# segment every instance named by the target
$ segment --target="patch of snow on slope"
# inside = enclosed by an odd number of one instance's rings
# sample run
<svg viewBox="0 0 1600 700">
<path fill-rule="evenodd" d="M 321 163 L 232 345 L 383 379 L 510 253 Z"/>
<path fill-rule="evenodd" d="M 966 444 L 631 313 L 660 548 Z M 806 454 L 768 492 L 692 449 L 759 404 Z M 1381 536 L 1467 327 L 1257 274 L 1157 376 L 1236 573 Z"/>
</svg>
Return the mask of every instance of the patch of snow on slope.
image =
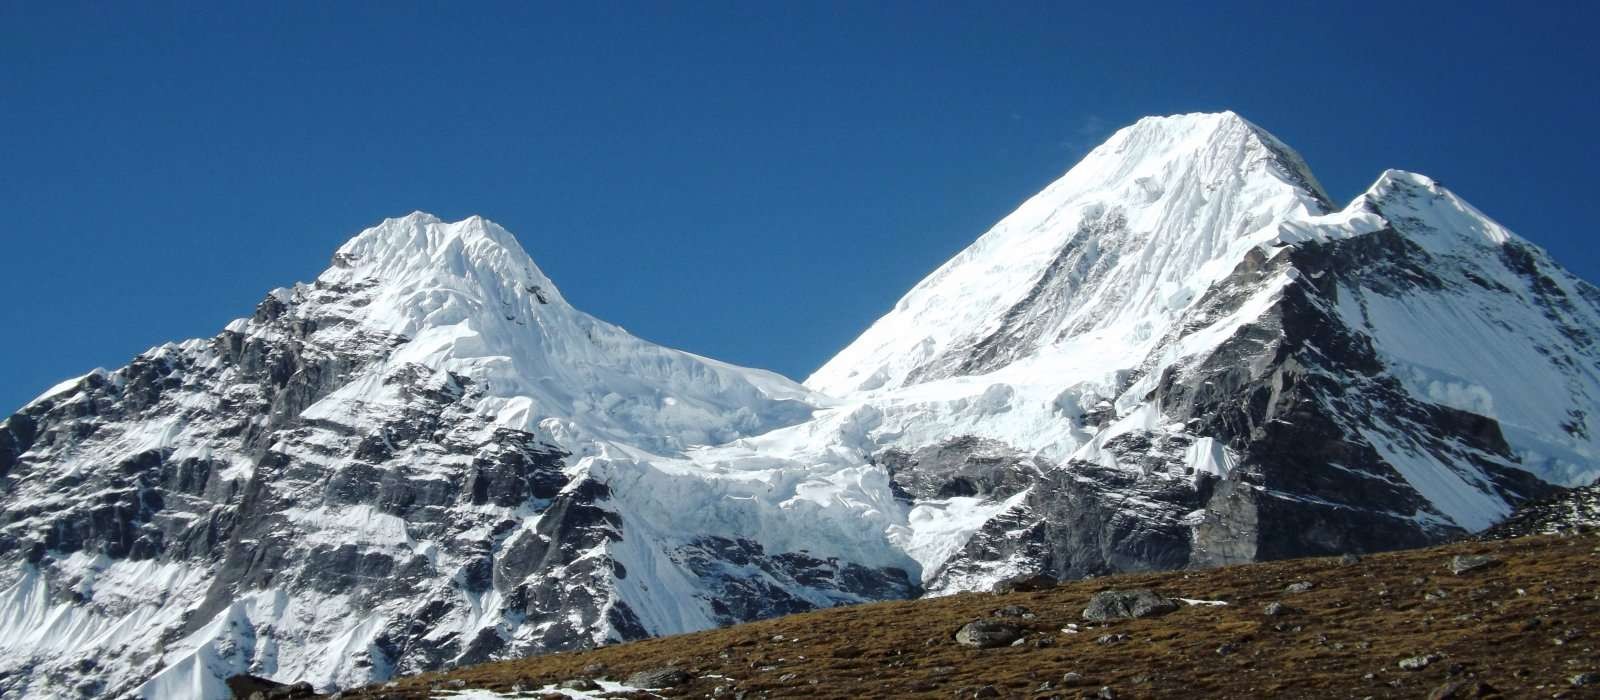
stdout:
<svg viewBox="0 0 1600 700">
<path fill-rule="evenodd" d="M 1442 463 L 1434 455 L 1411 444 L 1409 438 L 1395 437 L 1371 430 L 1361 429 L 1360 433 L 1376 450 L 1383 459 L 1397 470 L 1406 481 L 1453 524 L 1473 532 L 1483 530 L 1508 515 L 1512 509 L 1503 500 L 1487 492 L 1487 479 L 1480 474 L 1474 474 L 1471 480 L 1458 471 Z"/>
<path fill-rule="evenodd" d="M 594 679 L 599 690 L 585 691 L 561 688 L 554 684 L 538 688 L 506 693 L 481 689 L 468 689 L 435 691 L 432 697 L 438 700 L 511 700 L 527 698 L 538 698 L 561 697 L 582 700 L 608 698 L 623 694 L 648 693 L 647 689 L 637 688 L 621 683 L 604 679 Z"/>
<path fill-rule="evenodd" d="M 970 538 L 992 518 L 1020 504 L 1028 495 L 1024 491 L 1002 501 L 973 497 L 953 497 L 948 499 L 918 502 L 909 512 L 906 525 L 891 527 L 888 536 L 922 567 L 922 583 L 927 584 L 949 558 L 964 547 Z"/>
</svg>

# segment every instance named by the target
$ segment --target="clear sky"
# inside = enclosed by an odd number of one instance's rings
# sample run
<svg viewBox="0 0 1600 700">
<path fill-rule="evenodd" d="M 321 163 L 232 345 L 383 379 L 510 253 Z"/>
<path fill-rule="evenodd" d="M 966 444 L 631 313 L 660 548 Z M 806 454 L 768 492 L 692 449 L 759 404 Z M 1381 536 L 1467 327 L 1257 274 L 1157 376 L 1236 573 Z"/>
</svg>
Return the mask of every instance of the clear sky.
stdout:
<svg viewBox="0 0 1600 700">
<path fill-rule="evenodd" d="M 411 4 L 399 2 L 159 3 L 0 2 L 0 415 L 59 380 L 99 366 L 114 367 L 164 340 L 212 336 L 275 287 L 313 278 L 344 239 L 383 218 L 422 209 L 452 220 L 478 213 L 509 227 L 574 305 L 657 342 L 802 378 L 889 308 L 909 287 L 1062 172 L 1113 130 L 1143 115 L 1233 109 L 1297 147 L 1337 199 L 1349 199 L 1390 166 L 1432 175 L 1590 280 L 1600 279 L 1595 164 L 1600 153 L 1600 64 L 1594 3 L 1226 2 L 1065 3 L 837 2 Z"/>
</svg>

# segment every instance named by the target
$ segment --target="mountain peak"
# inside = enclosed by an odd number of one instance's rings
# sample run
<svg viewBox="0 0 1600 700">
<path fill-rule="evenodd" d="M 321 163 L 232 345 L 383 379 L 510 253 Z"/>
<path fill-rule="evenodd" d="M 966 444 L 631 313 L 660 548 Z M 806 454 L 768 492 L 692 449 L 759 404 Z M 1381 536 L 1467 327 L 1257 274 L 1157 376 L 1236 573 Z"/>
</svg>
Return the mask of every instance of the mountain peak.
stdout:
<svg viewBox="0 0 1600 700">
<path fill-rule="evenodd" d="M 1426 247 L 1437 250 L 1452 249 L 1465 245 L 1469 247 L 1497 247 L 1513 241 L 1526 245 L 1530 244 L 1430 177 L 1398 169 L 1388 169 L 1362 194 L 1355 199 L 1347 210 L 1368 211 L 1378 214 L 1399 228 L 1413 240 Z"/>
<path fill-rule="evenodd" d="M 892 311 L 806 381 L 813 389 L 839 396 L 993 371 L 1044 346 L 1104 332 L 1138 346 L 1158 339 L 1178 314 L 1254 247 L 1278 238 L 1281 224 L 1330 211 L 1328 197 L 1299 156 L 1275 137 L 1230 111 L 1145 118 L 1123 129 L 910 291 Z"/>
<path fill-rule="evenodd" d="M 1214 128 L 1237 125 L 1255 128 L 1250 122 L 1230 109 L 1217 112 L 1195 112 L 1166 115 L 1150 115 L 1138 119 L 1133 126 L 1141 126 L 1149 128 L 1159 128 L 1182 127 L 1186 128 L 1201 127 L 1209 127 Z"/>
<path fill-rule="evenodd" d="M 528 257 L 512 233 L 478 214 L 456 222 L 446 222 L 434 215 L 419 210 L 402 217 L 385 219 L 377 225 L 364 230 L 342 245 L 335 255 L 336 265 L 342 260 L 348 267 L 363 261 L 392 261 L 438 255 L 456 246 L 479 245 L 485 248 L 500 248 L 515 256 Z"/>
<path fill-rule="evenodd" d="M 539 304 L 566 303 L 551 280 L 546 276 L 509 231 L 490 220 L 476 215 L 454 222 L 446 222 L 433 215 L 420 211 L 398 218 L 389 218 L 359 233 L 339 248 L 333 257 L 332 266 L 319 276 L 318 281 L 329 284 L 374 283 L 397 292 L 396 302 L 408 307 L 422 303 L 419 294 L 437 296 L 443 290 L 471 292 L 470 296 L 506 300 L 527 296 L 535 298 Z"/>
<path fill-rule="evenodd" d="M 1252 168 L 1263 166 L 1288 184 L 1301 190 L 1315 200 L 1312 211 L 1332 209 L 1332 200 L 1298 152 L 1270 132 L 1231 110 L 1212 113 L 1202 112 L 1146 117 L 1120 130 L 1087 157 L 1086 162 L 1102 150 L 1107 151 L 1102 157 L 1116 156 L 1145 158 L 1160 155 L 1170 158 L 1220 158 L 1240 162 L 1242 175 Z"/>
</svg>

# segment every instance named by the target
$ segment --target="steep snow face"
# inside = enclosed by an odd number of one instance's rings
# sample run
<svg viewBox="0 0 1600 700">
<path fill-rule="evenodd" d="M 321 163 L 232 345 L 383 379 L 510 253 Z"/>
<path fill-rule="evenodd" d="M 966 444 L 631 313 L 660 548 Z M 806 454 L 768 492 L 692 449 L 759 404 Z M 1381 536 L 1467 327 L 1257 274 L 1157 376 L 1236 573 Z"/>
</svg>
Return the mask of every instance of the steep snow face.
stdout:
<svg viewBox="0 0 1600 700">
<path fill-rule="evenodd" d="M 1118 132 L 1067 173 L 909 291 L 892 310 L 808 379 L 806 385 L 835 397 L 868 394 L 946 378 L 987 374 L 1013 363 L 1063 353 L 1096 356 L 1120 354 L 1111 364 L 1135 362 L 1211 284 L 1228 273 L 1248 249 L 1275 239 L 1283 221 L 1324 212 L 1328 200 L 1297 154 L 1269 135 L 1231 112 L 1144 119 Z"/>
</svg>

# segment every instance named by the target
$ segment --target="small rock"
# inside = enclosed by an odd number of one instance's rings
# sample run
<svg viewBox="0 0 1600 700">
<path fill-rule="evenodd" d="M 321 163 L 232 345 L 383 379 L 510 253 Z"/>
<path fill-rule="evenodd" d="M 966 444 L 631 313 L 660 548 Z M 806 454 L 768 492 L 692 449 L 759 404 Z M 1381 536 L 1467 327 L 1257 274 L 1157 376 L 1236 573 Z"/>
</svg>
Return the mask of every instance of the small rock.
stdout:
<svg viewBox="0 0 1600 700">
<path fill-rule="evenodd" d="M 583 667 L 582 674 L 591 678 L 603 676 L 607 670 L 607 666 L 602 663 L 592 663 Z"/>
<path fill-rule="evenodd" d="M 987 685 L 974 690 L 972 697 L 977 698 L 996 698 L 1000 697 L 999 691 L 992 685 Z"/>
<path fill-rule="evenodd" d="M 1000 617 L 1007 617 L 1027 619 L 1034 619 L 1036 616 L 1031 610 L 1024 606 L 1018 605 L 1008 605 L 994 611 L 991 616 Z"/>
<path fill-rule="evenodd" d="M 1345 553 L 1340 558 L 1340 563 L 1343 565 L 1352 565 L 1360 563 L 1362 559 L 1360 556 L 1354 553 Z"/>
<path fill-rule="evenodd" d="M 1501 563 L 1497 558 L 1481 555 L 1457 555 L 1449 560 L 1447 567 L 1453 574 L 1459 575 L 1495 566 Z"/>
<path fill-rule="evenodd" d="M 1286 593 L 1303 593 L 1312 590 L 1315 586 L 1314 582 L 1306 581 L 1300 581 L 1291 584 L 1284 589 Z"/>
<path fill-rule="evenodd" d="M 592 680 L 585 678 L 578 678 L 564 681 L 557 686 L 558 688 L 579 691 L 592 691 L 599 690 L 600 686 Z"/>
<path fill-rule="evenodd" d="M 1590 672 L 1586 672 L 1570 677 L 1569 682 L 1574 687 L 1581 687 L 1600 684 L 1600 673 Z"/>
<path fill-rule="evenodd" d="M 838 647 L 831 652 L 832 658 L 840 659 L 855 658 L 861 656 L 864 652 L 860 647 L 847 645 L 848 646 Z"/>
<path fill-rule="evenodd" d="M 1176 601 L 1159 595 L 1148 589 L 1134 589 L 1123 591 L 1113 590 L 1096 593 L 1082 613 L 1083 618 L 1091 621 L 1102 622 L 1118 619 L 1128 619 L 1162 615 L 1175 611 L 1180 607 Z"/>
<path fill-rule="evenodd" d="M 1056 639 L 1054 636 L 1040 636 L 1033 641 L 1033 646 L 1036 648 L 1048 648 L 1056 646 Z"/>
<path fill-rule="evenodd" d="M 244 698 L 252 698 L 257 692 L 264 698 L 270 693 L 280 692 L 288 687 L 284 684 L 263 678 L 246 674 L 239 674 L 227 678 L 225 683 L 235 697 Z"/>
<path fill-rule="evenodd" d="M 1449 597 L 1448 593 L 1440 589 L 1435 590 L 1425 594 L 1425 600 L 1441 600 Z"/>
<path fill-rule="evenodd" d="M 1410 671 L 1422 670 L 1440 658 L 1437 654 L 1428 654 L 1405 658 L 1398 662 L 1399 668 Z"/>
<path fill-rule="evenodd" d="M 1216 653 L 1223 656 L 1229 655 L 1235 652 L 1240 648 L 1238 644 L 1233 642 L 1228 642 L 1221 645 L 1216 649 Z"/>
<path fill-rule="evenodd" d="M 1115 700 L 1116 695 L 1112 688 L 1108 686 L 1102 686 L 1093 697 L 1103 700 Z"/>
<path fill-rule="evenodd" d="M 1274 617 L 1292 614 L 1297 611 L 1281 602 L 1276 601 L 1266 605 L 1263 609 L 1263 614 L 1270 617 Z"/>
<path fill-rule="evenodd" d="M 991 588 L 992 592 L 999 594 L 1022 592 L 1036 592 L 1054 589 L 1059 583 L 1056 579 L 1045 574 L 1025 574 L 1005 579 L 997 583 Z"/>
<path fill-rule="evenodd" d="M 1459 680 L 1445 683 L 1437 687 L 1427 695 L 1428 700 L 1456 700 L 1501 697 L 1497 690 L 1488 684 L 1474 681 Z"/>
<path fill-rule="evenodd" d="M 1096 640 L 1096 644 L 1109 645 L 1119 643 L 1127 640 L 1129 635 L 1117 633 L 1119 634 L 1108 634 L 1100 636 Z"/>
<path fill-rule="evenodd" d="M 1023 630 L 1016 625 L 996 619 L 984 619 L 969 623 L 961 628 L 955 635 L 955 641 L 964 646 L 979 648 L 990 648 L 1006 646 L 1023 638 Z"/>
<path fill-rule="evenodd" d="M 798 674 L 790 672 L 792 673 L 785 673 L 778 678 L 778 682 L 783 683 L 788 683 L 798 679 L 799 678 Z"/>
<path fill-rule="evenodd" d="M 674 687 L 690 681 L 689 675 L 681 669 L 670 667 L 665 667 L 635 673 L 627 677 L 625 684 L 637 688 L 649 689 Z"/>
<path fill-rule="evenodd" d="M 1085 684 L 1085 677 L 1081 674 L 1077 672 L 1066 672 L 1062 677 L 1061 681 L 1063 685 L 1073 686 Z"/>
</svg>

